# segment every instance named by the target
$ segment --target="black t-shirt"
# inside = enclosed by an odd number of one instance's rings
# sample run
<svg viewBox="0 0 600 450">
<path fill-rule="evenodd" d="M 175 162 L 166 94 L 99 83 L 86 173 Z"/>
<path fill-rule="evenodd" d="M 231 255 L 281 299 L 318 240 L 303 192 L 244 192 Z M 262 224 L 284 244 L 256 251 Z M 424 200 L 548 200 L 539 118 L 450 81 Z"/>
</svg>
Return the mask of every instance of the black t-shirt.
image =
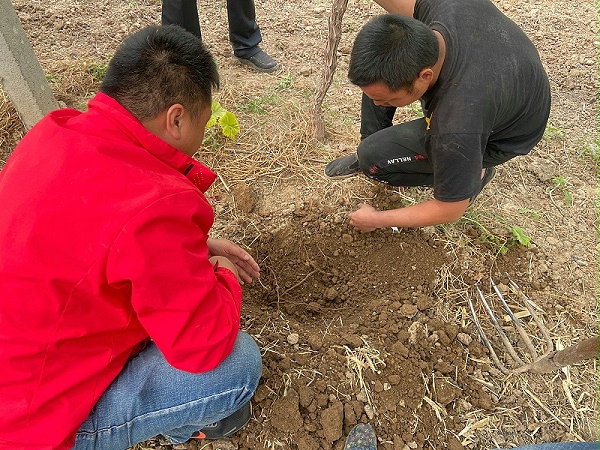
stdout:
<svg viewBox="0 0 600 450">
<path fill-rule="evenodd" d="M 541 140 L 550 111 L 550 91 L 548 79 L 534 46 L 521 29 L 487 0 L 416 0 L 414 17 L 441 34 L 446 44 L 446 54 L 440 75 L 436 83 L 421 99 L 429 127 L 426 136 L 426 149 L 434 171 L 434 197 L 442 201 L 458 201 L 470 198 L 479 191 L 482 165 L 484 152 L 514 155 L 526 154 Z"/>
</svg>

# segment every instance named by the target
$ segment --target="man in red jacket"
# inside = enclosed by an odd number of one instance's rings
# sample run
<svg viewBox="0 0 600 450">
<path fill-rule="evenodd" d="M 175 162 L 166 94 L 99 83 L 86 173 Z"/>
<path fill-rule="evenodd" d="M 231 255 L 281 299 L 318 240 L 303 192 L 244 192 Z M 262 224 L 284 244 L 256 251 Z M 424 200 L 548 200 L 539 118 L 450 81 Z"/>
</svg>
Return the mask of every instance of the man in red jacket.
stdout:
<svg viewBox="0 0 600 450">
<path fill-rule="evenodd" d="M 249 403 L 261 376 L 261 355 L 252 337 L 239 330 L 242 292 L 239 279 L 250 282 L 259 275 L 259 267 L 248 253 L 230 241 L 209 238 L 214 212 L 203 194 L 215 179 L 215 174 L 192 158 L 202 141 L 211 106 L 212 89 L 218 87 L 219 79 L 214 59 L 197 38 L 177 27 L 147 27 L 126 39 L 110 63 L 101 91 L 90 101 L 87 112 L 65 109 L 52 112 L 27 133 L 0 173 L 0 368 L 0 449 L 125 449 L 160 433 L 176 444 L 195 436 L 213 438 L 227 436 L 245 424 L 250 415 Z"/>
</svg>

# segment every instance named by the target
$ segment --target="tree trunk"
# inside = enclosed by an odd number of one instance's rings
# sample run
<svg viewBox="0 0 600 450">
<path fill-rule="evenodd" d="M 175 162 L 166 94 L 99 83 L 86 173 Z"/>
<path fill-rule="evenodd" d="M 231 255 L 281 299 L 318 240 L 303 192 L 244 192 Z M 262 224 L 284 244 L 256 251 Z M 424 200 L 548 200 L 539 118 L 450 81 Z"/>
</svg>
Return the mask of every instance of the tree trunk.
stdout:
<svg viewBox="0 0 600 450">
<path fill-rule="evenodd" d="M 314 139 L 318 142 L 323 142 L 325 137 L 325 128 L 322 109 L 322 104 L 328 89 L 332 82 L 337 65 L 337 50 L 342 32 L 342 18 L 347 8 L 348 0 L 334 0 L 328 22 L 329 34 L 325 52 L 325 62 L 321 78 L 321 83 L 315 94 L 312 112 L 312 129 Z"/>
</svg>

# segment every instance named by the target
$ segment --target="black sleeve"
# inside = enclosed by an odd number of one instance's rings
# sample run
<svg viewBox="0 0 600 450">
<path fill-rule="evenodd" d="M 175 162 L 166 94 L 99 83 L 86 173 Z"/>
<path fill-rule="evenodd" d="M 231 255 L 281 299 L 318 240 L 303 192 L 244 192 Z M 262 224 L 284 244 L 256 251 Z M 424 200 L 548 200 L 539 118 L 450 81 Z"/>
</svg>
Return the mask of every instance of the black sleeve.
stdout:
<svg viewBox="0 0 600 450">
<path fill-rule="evenodd" d="M 426 147 L 430 161 L 432 162 L 434 175 L 434 197 L 438 200 L 448 202 L 455 202 L 471 198 L 479 191 L 481 183 L 482 156 L 488 137 L 481 134 L 430 134 L 426 140 Z"/>
</svg>

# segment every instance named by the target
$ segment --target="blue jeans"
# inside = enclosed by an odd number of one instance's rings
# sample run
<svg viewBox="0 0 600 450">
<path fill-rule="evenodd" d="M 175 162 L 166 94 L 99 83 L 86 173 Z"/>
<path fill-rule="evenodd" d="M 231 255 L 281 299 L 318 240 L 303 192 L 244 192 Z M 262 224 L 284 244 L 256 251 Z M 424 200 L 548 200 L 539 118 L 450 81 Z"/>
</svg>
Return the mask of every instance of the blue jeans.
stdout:
<svg viewBox="0 0 600 450">
<path fill-rule="evenodd" d="M 262 369 L 260 352 L 254 340 L 247 333 L 240 331 L 231 354 L 214 370 L 196 375 L 176 369 L 168 364 L 154 343 L 150 343 L 147 348 L 130 360 L 119 375 L 101 397 L 89 416 L 77 432 L 74 450 L 100 449 L 122 450 L 161 434 L 174 443 L 182 443 L 188 440 L 192 434 L 207 425 L 229 416 L 250 400 L 258 385 Z"/>
<path fill-rule="evenodd" d="M 551 443 L 537 444 L 514 448 L 513 450 L 599 450 L 599 442 L 560 442 L 558 443 Z"/>
</svg>

